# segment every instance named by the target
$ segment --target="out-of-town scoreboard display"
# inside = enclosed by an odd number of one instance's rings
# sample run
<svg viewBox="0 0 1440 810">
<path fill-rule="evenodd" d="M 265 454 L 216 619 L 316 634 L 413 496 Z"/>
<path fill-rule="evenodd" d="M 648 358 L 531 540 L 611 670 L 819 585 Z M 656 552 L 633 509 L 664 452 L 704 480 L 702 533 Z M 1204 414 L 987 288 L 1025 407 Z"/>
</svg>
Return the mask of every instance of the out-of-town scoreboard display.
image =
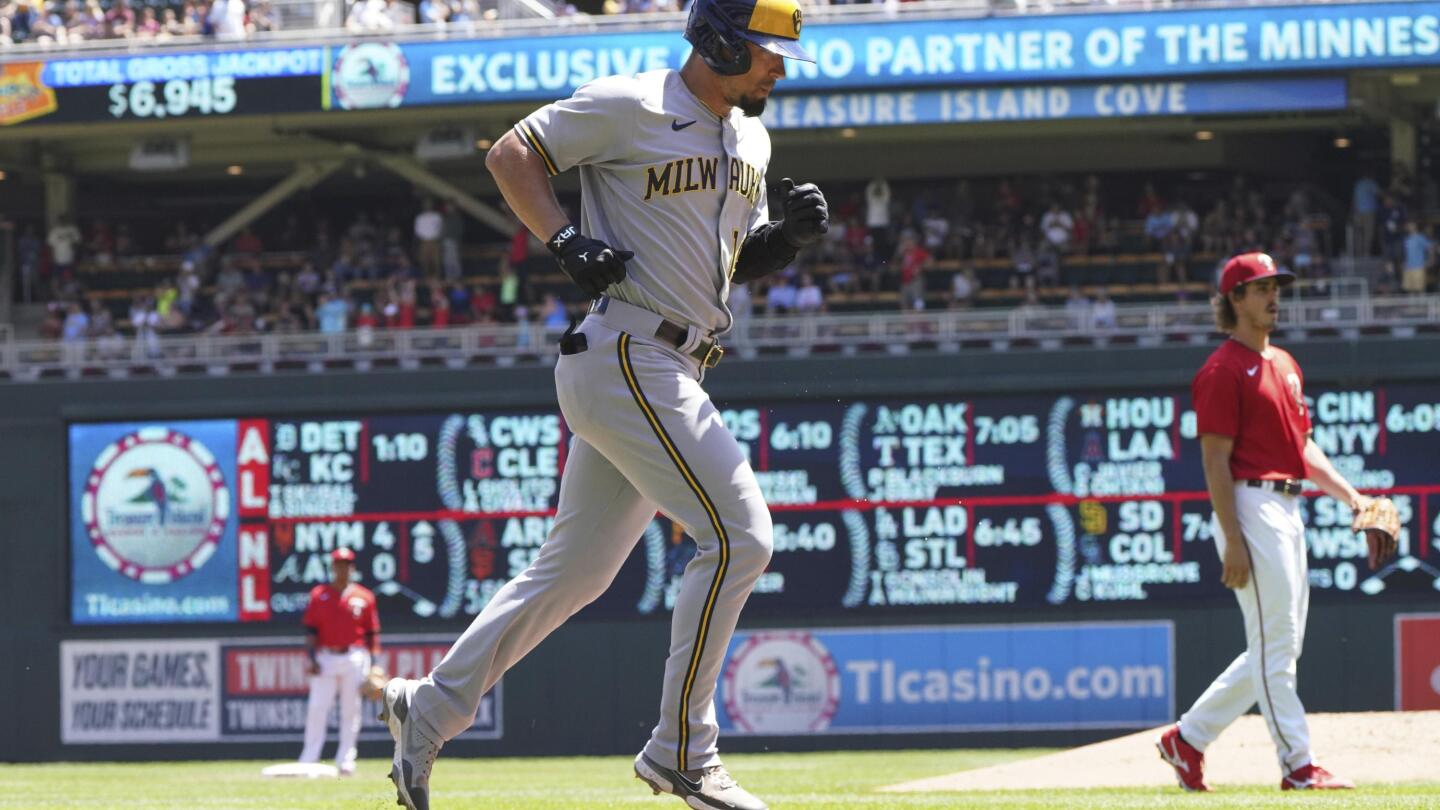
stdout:
<svg viewBox="0 0 1440 810">
<path fill-rule="evenodd" d="M 751 617 L 829 614 L 879 620 L 909 612 L 1018 605 L 1063 607 L 1102 602 L 1172 602 L 1223 596 L 1189 394 L 1168 389 L 1155 394 L 1113 393 L 727 404 L 722 418 L 747 452 L 775 517 L 775 553 L 746 610 Z M 329 579 L 329 552 L 342 546 L 356 551 L 362 581 L 377 593 L 383 617 L 461 620 L 478 612 L 502 584 L 528 566 L 549 534 L 571 433 L 557 411 L 485 411 L 452 413 L 352 414 L 153 423 L 73 424 L 70 428 L 72 619 L 75 623 L 297 621 L 312 586 Z M 1366 389 L 1315 389 L 1310 398 L 1317 442 L 1357 487 L 1394 496 L 1404 524 L 1399 557 L 1377 572 L 1368 568 L 1363 540 L 1349 530 L 1349 509 L 1316 490 L 1302 499 L 1310 546 L 1310 581 L 1318 598 L 1356 599 L 1440 589 L 1440 557 L 1431 546 L 1440 525 L 1440 484 L 1433 475 L 1440 448 L 1440 390 L 1432 385 L 1392 385 Z M 666 614 L 695 546 L 683 529 L 658 513 L 611 587 L 584 615 L 611 618 Z"/>
</svg>

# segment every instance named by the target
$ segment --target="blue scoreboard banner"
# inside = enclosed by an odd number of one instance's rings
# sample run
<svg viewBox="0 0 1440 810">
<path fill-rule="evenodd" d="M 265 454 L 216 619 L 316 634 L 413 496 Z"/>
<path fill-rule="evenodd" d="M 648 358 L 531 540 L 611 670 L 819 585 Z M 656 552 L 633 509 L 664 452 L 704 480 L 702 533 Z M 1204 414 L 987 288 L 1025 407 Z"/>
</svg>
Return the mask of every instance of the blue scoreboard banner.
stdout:
<svg viewBox="0 0 1440 810">
<path fill-rule="evenodd" d="M 824 93 L 778 94 L 768 106 L 762 119 L 771 130 L 823 127 L 847 127 L 1133 117 L 1338 110 L 1348 107 L 1347 79 L 1329 76 L 1279 79 L 1164 81 L 1117 83 L 1092 83 Z"/>
<path fill-rule="evenodd" d="M 716 707 L 720 727 L 729 733 L 775 736 L 850 733 L 902 733 L 1044 729 L 1135 728 L 1163 724 L 1174 717 L 1173 625 L 1169 622 L 752 631 L 737 633 L 726 655 Z"/>
<path fill-rule="evenodd" d="M 1190 97 L 1187 113 L 1333 109 L 1334 93 L 1284 83 L 1279 74 L 1435 65 L 1440 56 L 1440 2 L 1391 2 L 1248 7 L 1216 9 L 817 25 L 805 28 L 801 38 L 818 62 L 791 62 L 779 95 L 931 88 L 914 99 L 934 121 L 983 119 L 984 102 L 946 91 L 958 88 L 1023 85 L 1066 100 L 1065 113 L 1038 117 L 1109 116 L 1104 88 L 1109 84 L 1183 80 Z M 347 45 L 151 53 L 119 57 L 68 58 L 0 63 L 0 84 L 9 89 L 0 103 L 0 125 L 284 113 L 429 105 L 555 100 L 594 78 L 681 66 L 690 49 L 677 30 L 408 43 L 368 40 Z M 1257 86 L 1261 92 L 1251 107 L 1230 85 L 1204 86 L 1197 81 L 1242 75 L 1278 74 Z M 1173 99 L 1168 110 L 1149 111 L 1137 105 L 1133 114 L 1175 114 Z M 1057 83 L 1094 83 L 1056 90 Z"/>
</svg>

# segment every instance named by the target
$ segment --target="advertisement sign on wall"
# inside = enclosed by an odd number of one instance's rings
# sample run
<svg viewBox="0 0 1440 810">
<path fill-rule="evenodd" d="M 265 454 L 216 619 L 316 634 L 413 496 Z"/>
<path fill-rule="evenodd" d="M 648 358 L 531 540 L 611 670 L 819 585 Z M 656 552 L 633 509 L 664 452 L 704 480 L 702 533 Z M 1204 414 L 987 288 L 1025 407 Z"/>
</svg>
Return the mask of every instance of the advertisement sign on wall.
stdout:
<svg viewBox="0 0 1440 810">
<path fill-rule="evenodd" d="M 1440 613 L 1424 614 L 1398 614 L 1395 618 L 1395 645 L 1396 709 L 1402 711 L 1427 711 L 1440 710 Z"/>
<path fill-rule="evenodd" d="M 71 489 L 72 619 L 78 623 L 196 622 L 234 621 L 237 615 L 235 515 L 230 497 L 235 476 L 235 426 L 233 421 L 195 421 L 178 428 L 134 423 L 76 426 L 71 431 L 70 481 Z"/>
<path fill-rule="evenodd" d="M 1362 69 L 1431 65 L 1440 55 L 1440 2 L 1315 4 L 1131 13 L 1021 16 L 967 19 L 820 24 L 804 28 L 802 39 L 816 63 L 791 62 L 779 95 L 859 90 L 892 92 L 904 88 L 961 88 L 985 85 L 1027 85 L 1032 90 L 1052 83 L 1076 81 L 1121 83 L 1305 71 L 1341 72 Z M 691 49 L 676 30 L 448 40 L 399 44 L 369 41 L 339 48 L 305 47 L 64 58 L 0 69 L 0 85 L 10 85 L 16 104 L 0 106 L 0 123 L 142 120 L 432 105 L 554 100 L 595 78 L 682 66 Z M 1243 100 L 1218 95 L 1207 110 L 1199 100 L 1191 113 L 1246 111 Z M 1083 111 L 1087 96 L 1083 92 L 1070 105 Z M 1104 99 L 1092 99 L 1097 110 L 1106 106 Z M 1312 107 L 1277 106 L 1277 111 Z"/>
<path fill-rule="evenodd" d="M 1169 622 L 754 631 L 736 633 L 723 666 L 717 710 L 720 727 L 730 733 L 762 735 L 854 734 L 1145 727 L 1174 719 L 1173 625 Z"/>
<path fill-rule="evenodd" d="M 133 640 L 69 641 L 61 642 L 61 741 L 65 744 L 116 744 L 192 742 L 301 742 L 308 698 L 307 656 L 301 639 L 277 637 L 260 639 Z M 395 677 L 420 678 L 430 671 L 446 653 L 453 638 L 436 635 L 385 636 L 380 656 L 374 661 Z M 460 737 L 470 739 L 498 739 L 503 735 L 501 683 L 483 698 L 475 723 Z M 360 740 L 390 739 L 387 729 L 377 720 L 379 705 L 369 700 L 362 707 Z M 331 708 L 329 731 L 337 729 L 339 708 Z"/>
</svg>

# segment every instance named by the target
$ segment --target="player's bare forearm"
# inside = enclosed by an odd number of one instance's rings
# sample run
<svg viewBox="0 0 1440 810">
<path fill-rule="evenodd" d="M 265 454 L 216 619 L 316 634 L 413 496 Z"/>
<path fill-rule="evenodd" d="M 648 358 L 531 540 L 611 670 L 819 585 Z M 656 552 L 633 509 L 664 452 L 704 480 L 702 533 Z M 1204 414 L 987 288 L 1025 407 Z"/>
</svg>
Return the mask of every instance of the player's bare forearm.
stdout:
<svg viewBox="0 0 1440 810">
<path fill-rule="evenodd" d="M 514 131 L 510 130 L 495 143 L 487 154 L 485 163 L 494 178 L 504 198 L 525 226 L 541 241 L 545 241 L 569 223 L 569 219 L 560 205 L 549 180 L 542 158 L 531 150 Z"/>
<path fill-rule="evenodd" d="M 1240 538 L 1240 529 L 1234 497 L 1234 478 L 1230 468 L 1230 457 L 1233 450 L 1233 439 L 1204 433 L 1201 437 L 1202 465 L 1213 508 L 1221 528 L 1228 538 Z"/>
<path fill-rule="evenodd" d="M 1324 451 L 1310 438 L 1306 444 L 1303 456 L 1306 467 L 1307 477 L 1325 493 L 1352 508 L 1359 498 L 1359 492 L 1334 468 Z"/>
</svg>

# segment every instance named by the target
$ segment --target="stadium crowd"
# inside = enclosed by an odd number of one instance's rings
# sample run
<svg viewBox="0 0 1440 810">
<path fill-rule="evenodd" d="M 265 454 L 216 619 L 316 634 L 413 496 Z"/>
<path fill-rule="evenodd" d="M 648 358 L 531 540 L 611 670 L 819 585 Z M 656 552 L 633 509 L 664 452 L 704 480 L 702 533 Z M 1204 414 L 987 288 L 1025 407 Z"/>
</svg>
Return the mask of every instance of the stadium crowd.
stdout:
<svg viewBox="0 0 1440 810">
<path fill-rule="evenodd" d="M 179 37 L 204 36 L 219 39 L 238 39 L 292 27 L 331 27 L 341 25 L 353 32 L 382 32 L 413 24 L 464 25 L 501 18 L 500 0 L 254 0 L 3 0 L 0 4 L 0 45 L 39 44 L 61 47 L 85 41 L 114 39 L 162 41 Z M 985 3 L 998 10 L 1025 13 L 1047 13 L 1085 7 L 1170 8 L 1173 0 L 976 0 L 962 5 Z M 689 6 L 685 0 L 586 0 L 583 9 L 563 0 L 545 2 L 558 17 L 583 15 L 587 9 L 601 15 L 662 13 L 682 11 Z M 900 11 L 906 3 L 895 0 L 812 0 L 806 5 L 886 5 Z M 294 24 L 286 27 L 284 17 L 294 14 Z"/>
<path fill-rule="evenodd" d="M 1326 278 L 1331 261 L 1353 239 L 1356 253 L 1383 261 L 1377 291 L 1419 293 L 1431 288 L 1437 275 L 1434 231 L 1409 215 L 1414 185 L 1399 171 L 1385 187 L 1368 173 L 1356 179 L 1350 200 L 1339 200 L 1316 185 L 1262 185 L 1242 175 L 1201 183 L 1122 176 L 1037 177 L 947 181 L 892 181 L 878 177 L 856 184 L 827 184 L 833 224 L 824 241 L 783 272 L 733 291 L 731 304 L 739 316 L 999 305 L 1031 310 L 1049 306 L 1093 313 L 1097 326 L 1113 323 L 1115 299 L 1153 301 L 1208 295 L 1211 269 L 1232 253 L 1263 249 L 1305 278 Z M 70 341 L 123 344 L 125 334 L 148 346 L 161 334 L 246 334 L 443 327 L 492 323 L 540 323 L 559 331 L 586 306 L 543 248 L 517 221 L 508 241 L 465 243 L 466 219 L 456 207 L 423 200 L 412 217 L 385 210 L 356 210 L 345 219 L 306 219 L 296 210 L 263 220 L 211 251 L 187 222 L 159 234 L 122 222 L 62 220 L 43 234 L 35 224 L 21 225 L 16 239 L 19 298 L 49 303 L 42 335 Z"/>
</svg>

